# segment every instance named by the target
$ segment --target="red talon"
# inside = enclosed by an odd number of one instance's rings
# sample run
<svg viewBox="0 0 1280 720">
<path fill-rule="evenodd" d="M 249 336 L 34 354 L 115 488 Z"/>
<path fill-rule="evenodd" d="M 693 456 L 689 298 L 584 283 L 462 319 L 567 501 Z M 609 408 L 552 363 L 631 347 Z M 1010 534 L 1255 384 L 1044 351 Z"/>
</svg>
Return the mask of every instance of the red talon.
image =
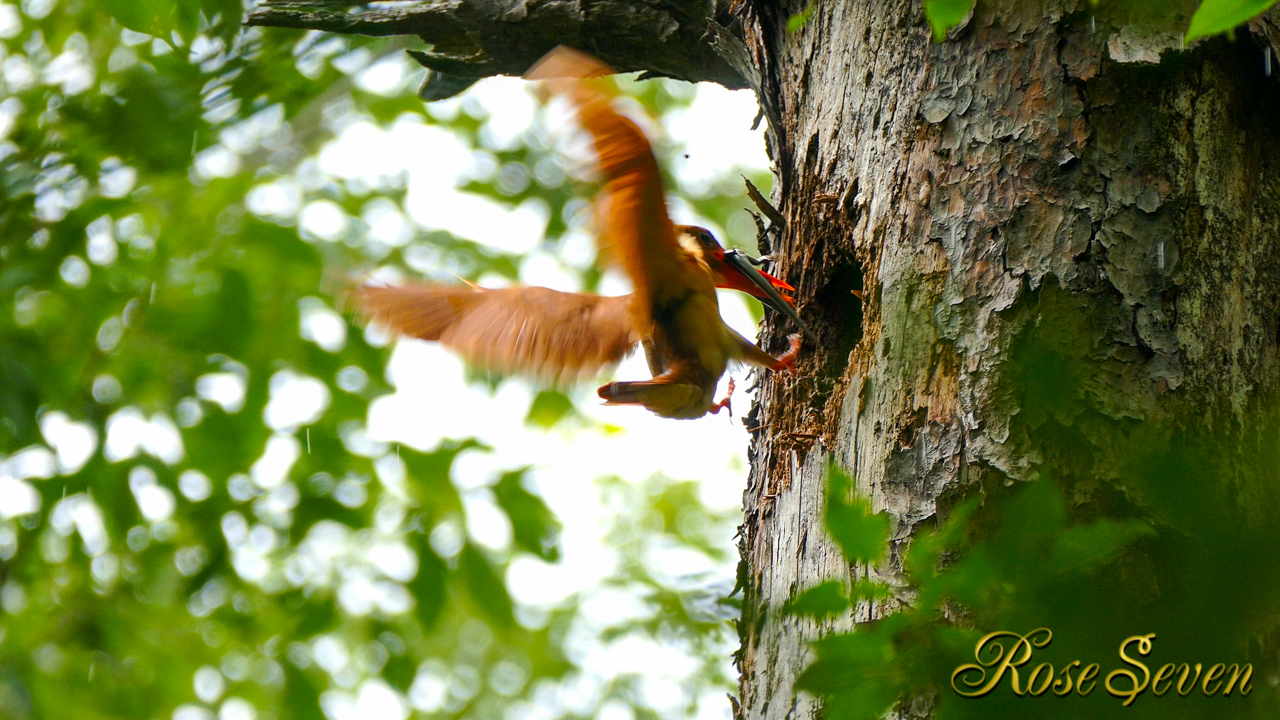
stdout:
<svg viewBox="0 0 1280 720">
<path fill-rule="evenodd" d="M 709 412 L 712 414 L 718 414 L 721 409 L 727 409 L 730 417 L 732 417 L 731 398 L 735 388 L 735 382 L 731 377 L 728 383 L 726 396 L 712 407 Z"/>
</svg>

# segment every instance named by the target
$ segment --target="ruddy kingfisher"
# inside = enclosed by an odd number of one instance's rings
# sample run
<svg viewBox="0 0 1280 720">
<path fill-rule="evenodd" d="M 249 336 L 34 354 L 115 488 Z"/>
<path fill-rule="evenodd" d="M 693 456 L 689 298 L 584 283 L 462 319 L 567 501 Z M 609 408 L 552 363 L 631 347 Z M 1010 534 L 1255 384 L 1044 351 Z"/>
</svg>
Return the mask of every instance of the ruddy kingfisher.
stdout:
<svg viewBox="0 0 1280 720">
<path fill-rule="evenodd" d="M 755 268 L 755 261 L 738 251 L 726 251 L 705 228 L 673 224 L 668 215 L 658 166 L 647 138 L 636 124 L 614 110 L 609 97 L 592 79 L 613 73 L 609 67 L 578 51 L 559 46 L 527 72 L 526 79 L 541 80 L 549 93 L 566 97 L 594 143 L 604 184 L 597 198 L 602 255 L 622 265 L 636 288 L 629 296 L 603 296 L 524 286 L 491 289 L 468 285 L 418 283 L 395 287 L 364 285 L 354 293 L 358 308 L 369 318 L 405 336 L 440 342 L 473 364 L 559 383 L 616 364 L 639 345 L 643 346 L 653 376 L 650 380 L 610 382 L 597 390 L 607 405 L 640 405 L 662 417 L 692 419 L 728 407 L 734 383 L 723 400 L 714 400 L 715 387 L 732 361 L 792 372 L 800 347 L 800 334 L 790 336 L 790 349 L 780 357 L 771 356 L 722 321 L 714 288 L 731 288 L 751 294 L 788 317 L 808 333 L 785 292 L 795 292 L 789 284 Z"/>
</svg>

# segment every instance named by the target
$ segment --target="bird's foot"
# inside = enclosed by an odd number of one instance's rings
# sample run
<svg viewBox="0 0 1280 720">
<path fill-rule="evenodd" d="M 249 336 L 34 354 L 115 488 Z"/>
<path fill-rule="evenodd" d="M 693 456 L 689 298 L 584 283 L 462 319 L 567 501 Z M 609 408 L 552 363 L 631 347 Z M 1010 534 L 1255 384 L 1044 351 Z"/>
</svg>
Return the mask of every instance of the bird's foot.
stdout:
<svg viewBox="0 0 1280 720">
<path fill-rule="evenodd" d="M 789 336 L 790 345 L 788 351 L 783 355 L 777 359 L 777 364 L 773 370 L 785 370 L 794 377 L 795 373 L 795 363 L 801 347 L 802 336 L 798 332 Z"/>
<path fill-rule="evenodd" d="M 710 414 L 718 414 L 721 409 L 726 409 L 731 420 L 732 418 L 731 398 L 735 388 L 735 383 L 731 377 L 728 383 L 726 396 L 710 408 Z"/>
</svg>

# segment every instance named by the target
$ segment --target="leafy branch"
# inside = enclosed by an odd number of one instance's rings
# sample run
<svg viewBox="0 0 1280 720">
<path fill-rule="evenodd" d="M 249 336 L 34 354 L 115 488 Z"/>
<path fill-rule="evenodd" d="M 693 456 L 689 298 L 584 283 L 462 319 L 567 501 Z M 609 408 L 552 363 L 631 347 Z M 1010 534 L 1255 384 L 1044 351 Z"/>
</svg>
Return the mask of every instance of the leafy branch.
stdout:
<svg viewBox="0 0 1280 720">
<path fill-rule="evenodd" d="M 1080 597 L 1080 582 L 1086 582 L 1140 538 L 1152 534 L 1151 527 L 1143 522 L 1099 520 L 1087 525 L 1069 524 L 1067 509 L 1056 485 L 1041 480 L 999 500 L 989 499 L 985 508 L 978 497 L 959 505 L 935 531 L 918 534 L 904 558 L 904 579 L 917 598 L 912 606 L 860 626 L 853 632 L 830 634 L 813 643 L 816 659 L 798 679 L 797 687 L 825 696 L 828 718 L 882 718 L 901 698 L 937 692 L 949 673 L 972 653 L 976 638 L 989 630 L 1040 626 L 1059 609 L 1053 598 Z M 867 499 L 851 494 L 852 482 L 836 467 L 830 469 L 825 525 L 850 563 L 878 562 L 887 555 L 888 519 L 885 513 L 872 513 Z M 841 581 L 827 581 L 795 597 L 785 609 L 792 614 L 824 619 L 850 612 L 856 603 L 889 597 L 889 586 L 860 580 L 847 589 Z"/>
</svg>

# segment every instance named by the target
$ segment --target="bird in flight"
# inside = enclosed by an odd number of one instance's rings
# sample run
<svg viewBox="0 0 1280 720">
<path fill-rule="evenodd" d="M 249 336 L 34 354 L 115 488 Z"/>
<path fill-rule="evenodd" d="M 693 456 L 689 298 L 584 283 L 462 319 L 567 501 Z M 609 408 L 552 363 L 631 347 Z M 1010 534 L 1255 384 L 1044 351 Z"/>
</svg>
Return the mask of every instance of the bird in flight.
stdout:
<svg viewBox="0 0 1280 720">
<path fill-rule="evenodd" d="M 726 251 L 705 228 L 673 224 L 668 215 L 658 166 L 649 143 L 639 127 L 614 109 L 608 96 L 592 79 L 613 73 L 611 69 L 589 56 L 562 46 L 548 53 L 525 76 L 543 82 L 544 91 L 567 98 L 593 141 L 604 183 L 597 198 L 602 255 L 622 265 L 636 290 L 624 296 L 603 296 L 526 286 L 491 289 L 470 285 L 420 283 L 394 287 L 365 285 L 354 292 L 356 305 L 367 318 L 405 336 L 441 342 L 471 363 L 502 372 L 533 376 L 556 384 L 587 375 L 620 361 L 641 344 L 653 376 L 650 380 L 610 382 L 597 390 L 607 405 L 639 405 L 665 418 L 692 419 L 728 407 L 733 384 L 724 400 L 714 400 L 715 387 L 732 361 L 792 372 L 800 347 L 800 334 L 790 336 L 790 349 L 780 357 L 771 356 L 722 321 L 714 288 L 723 287 L 747 292 L 788 317 L 810 335 L 785 293 L 795 291 L 790 285 L 755 268 L 751 259 L 737 251 Z"/>
</svg>

